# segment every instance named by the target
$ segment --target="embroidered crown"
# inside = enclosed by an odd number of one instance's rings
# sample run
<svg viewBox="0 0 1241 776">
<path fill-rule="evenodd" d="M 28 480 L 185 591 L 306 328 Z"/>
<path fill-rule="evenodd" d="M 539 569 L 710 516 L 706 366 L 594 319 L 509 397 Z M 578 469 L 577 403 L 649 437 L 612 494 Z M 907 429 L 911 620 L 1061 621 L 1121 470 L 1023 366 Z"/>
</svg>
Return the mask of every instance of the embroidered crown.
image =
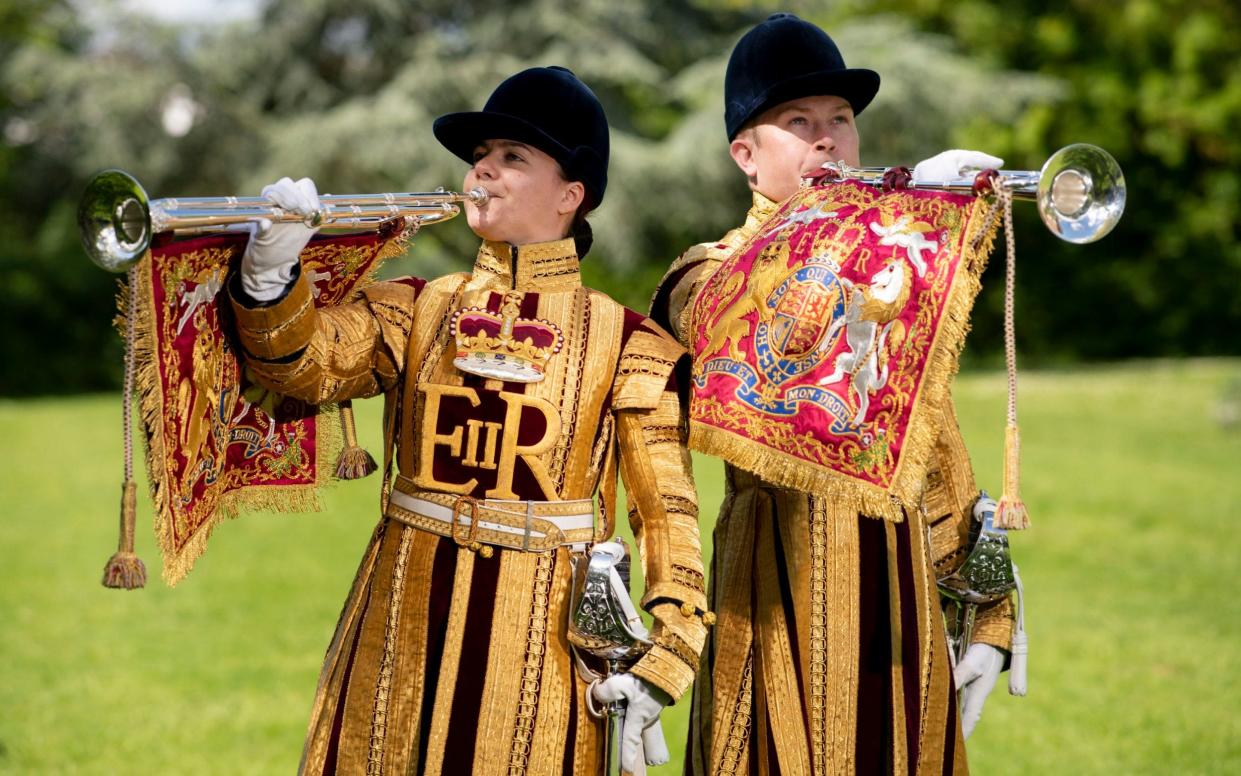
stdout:
<svg viewBox="0 0 1241 776">
<path fill-rule="evenodd" d="M 464 371 L 487 377 L 523 383 L 537 382 L 543 379 L 547 361 L 563 347 L 563 336 L 559 327 L 545 320 L 516 317 L 516 310 L 507 305 L 499 314 L 477 307 L 462 308 L 455 312 L 451 321 L 451 331 L 456 341 L 458 351 L 453 364 Z"/>
</svg>

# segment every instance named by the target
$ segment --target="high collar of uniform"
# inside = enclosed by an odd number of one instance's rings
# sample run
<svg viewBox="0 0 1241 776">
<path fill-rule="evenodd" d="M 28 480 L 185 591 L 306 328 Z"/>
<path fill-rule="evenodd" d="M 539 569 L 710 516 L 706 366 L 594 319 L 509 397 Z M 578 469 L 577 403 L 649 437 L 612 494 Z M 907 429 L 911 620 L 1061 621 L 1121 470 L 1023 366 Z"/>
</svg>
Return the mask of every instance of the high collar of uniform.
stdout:
<svg viewBox="0 0 1241 776">
<path fill-rule="evenodd" d="M 752 191 L 752 205 L 747 214 L 744 224 L 731 230 L 720 239 L 718 246 L 732 250 L 737 250 L 758 231 L 759 227 L 778 209 L 779 204 L 757 191 Z"/>
<path fill-rule="evenodd" d="M 487 279 L 487 285 L 499 290 L 535 291 L 544 293 L 571 290 L 581 286 L 580 268 L 574 240 L 571 238 L 516 246 L 502 242 L 484 241 L 479 249 L 474 269 L 475 279 Z"/>
<path fill-rule="evenodd" d="M 779 203 L 756 191 L 752 191 L 752 205 L 747 215 L 743 229 L 750 233 L 757 231 L 758 227 L 772 215 L 779 206 Z"/>
</svg>

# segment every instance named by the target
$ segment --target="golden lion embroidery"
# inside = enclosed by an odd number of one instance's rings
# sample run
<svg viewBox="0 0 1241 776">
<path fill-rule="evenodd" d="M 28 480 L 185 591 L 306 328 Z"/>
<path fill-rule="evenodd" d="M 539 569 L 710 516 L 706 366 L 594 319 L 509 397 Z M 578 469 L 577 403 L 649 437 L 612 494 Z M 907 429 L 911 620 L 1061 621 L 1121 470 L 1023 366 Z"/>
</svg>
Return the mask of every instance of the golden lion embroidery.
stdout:
<svg viewBox="0 0 1241 776">
<path fill-rule="evenodd" d="M 180 440 L 183 453 L 187 461 L 202 463 L 186 469 L 181 483 L 180 494 L 183 501 L 188 504 L 193 499 L 193 488 L 203 471 L 213 465 L 213 457 L 207 454 L 206 447 L 217 426 L 222 426 L 219 409 L 222 387 L 224 360 L 220 342 L 213 335 L 213 330 L 206 324 L 206 317 L 200 307 L 194 322 L 198 332 L 191 355 L 192 373 L 181 380 L 178 387 L 178 407 L 182 421 Z"/>
<path fill-rule="evenodd" d="M 750 312 L 757 312 L 759 322 L 769 321 L 775 313 L 766 303 L 771 291 L 779 285 L 787 268 L 789 249 L 786 241 L 776 241 L 765 247 L 749 272 L 735 272 L 725 282 L 719 296 L 725 298 L 736 297 L 723 310 L 710 331 L 710 338 L 706 348 L 701 350 L 698 357 L 700 363 L 728 342 L 730 358 L 741 362 L 745 357 L 739 347 L 740 340 L 751 332 L 750 322 L 744 319 Z"/>
</svg>

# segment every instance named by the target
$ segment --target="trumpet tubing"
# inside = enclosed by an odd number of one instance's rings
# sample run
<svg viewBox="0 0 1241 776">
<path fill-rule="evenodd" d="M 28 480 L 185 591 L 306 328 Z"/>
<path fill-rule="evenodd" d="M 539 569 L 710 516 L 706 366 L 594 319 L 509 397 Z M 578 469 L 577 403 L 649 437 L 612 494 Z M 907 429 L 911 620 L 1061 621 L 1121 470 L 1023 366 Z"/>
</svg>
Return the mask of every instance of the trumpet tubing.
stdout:
<svg viewBox="0 0 1241 776">
<path fill-rule="evenodd" d="M 1065 241 L 1082 244 L 1096 241 L 1110 232 L 1122 216 L 1126 197 L 1126 187 L 1122 171 L 1114 158 L 1103 149 L 1087 144 L 1074 144 L 1062 148 L 1050 157 L 1039 171 L 999 171 L 997 184 L 1006 187 L 1015 198 L 1035 201 L 1044 224 L 1057 236 Z M 906 188 L 970 193 L 974 192 L 976 169 L 962 169 L 958 178 L 942 181 L 909 182 Z M 880 167 L 855 168 L 843 163 L 831 163 L 825 166 L 839 177 L 878 186 L 883 184 L 885 174 L 892 168 Z"/>
<path fill-rule="evenodd" d="M 459 203 L 468 202 L 482 206 L 490 196 L 481 186 L 465 193 L 444 191 L 320 196 L 321 209 L 307 217 L 279 208 L 263 197 L 215 197 L 171 198 L 151 200 L 136 179 L 121 170 L 107 170 L 98 174 L 88 185 L 79 204 L 78 220 L 83 246 L 92 262 L 111 272 L 125 272 L 145 254 L 155 234 L 167 232 L 194 233 L 222 231 L 233 225 L 264 220 L 279 222 L 304 222 L 307 226 L 346 229 L 374 229 L 396 218 L 411 219 L 419 226 L 451 219 L 460 212 Z"/>
</svg>

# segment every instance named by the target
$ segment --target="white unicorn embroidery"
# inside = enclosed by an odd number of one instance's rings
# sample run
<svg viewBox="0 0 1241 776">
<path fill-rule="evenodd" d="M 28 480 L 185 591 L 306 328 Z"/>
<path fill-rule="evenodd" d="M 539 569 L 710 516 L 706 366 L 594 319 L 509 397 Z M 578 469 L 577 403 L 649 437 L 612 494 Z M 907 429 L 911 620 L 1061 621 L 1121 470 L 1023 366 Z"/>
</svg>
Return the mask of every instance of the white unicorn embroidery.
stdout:
<svg viewBox="0 0 1241 776">
<path fill-rule="evenodd" d="M 869 284 L 852 284 L 847 280 L 841 280 L 851 292 L 845 315 L 833 322 L 824 339 L 829 342 L 843 325 L 848 349 L 836 358 L 834 372 L 818 381 L 818 385 L 829 385 L 840 381 L 847 375 L 851 377 L 849 386 L 856 399 L 857 410 L 853 419 L 854 426 L 862 424 L 869 406 L 869 395 L 885 386 L 889 371 L 888 363 L 891 353 L 904 340 L 905 330 L 899 316 L 909 299 L 913 282 L 903 262 L 893 256 L 871 279 Z"/>
</svg>

